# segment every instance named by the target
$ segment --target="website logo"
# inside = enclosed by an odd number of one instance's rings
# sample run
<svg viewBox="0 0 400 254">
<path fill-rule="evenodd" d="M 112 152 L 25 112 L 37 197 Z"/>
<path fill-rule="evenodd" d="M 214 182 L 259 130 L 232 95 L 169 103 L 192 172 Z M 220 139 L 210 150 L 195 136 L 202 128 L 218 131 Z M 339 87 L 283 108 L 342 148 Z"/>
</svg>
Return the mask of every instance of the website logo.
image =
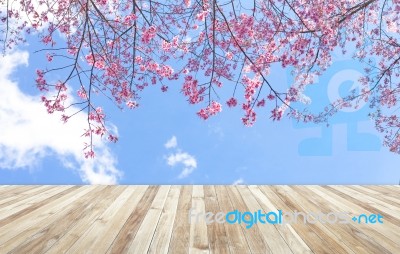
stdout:
<svg viewBox="0 0 400 254">
<path fill-rule="evenodd" d="M 226 213 L 222 212 L 215 213 L 211 212 L 197 212 L 192 208 L 189 212 L 189 223 L 199 223 L 202 221 L 207 224 L 216 223 L 223 224 L 221 223 L 236 224 L 245 224 L 247 230 L 256 224 L 268 224 L 272 225 L 279 224 L 293 224 L 297 223 L 310 224 L 322 223 L 323 224 L 347 224 L 351 223 L 366 224 L 383 224 L 383 216 L 379 214 L 368 214 L 352 215 L 346 212 L 331 212 L 327 213 L 319 212 L 302 212 L 298 211 L 290 212 L 283 212 L 282 210 L 272 211 L 266 213 L 262 210 L 258 210 L 254 212 L 247 211 L 243 212 L 235 210 Z"/>
</svg>

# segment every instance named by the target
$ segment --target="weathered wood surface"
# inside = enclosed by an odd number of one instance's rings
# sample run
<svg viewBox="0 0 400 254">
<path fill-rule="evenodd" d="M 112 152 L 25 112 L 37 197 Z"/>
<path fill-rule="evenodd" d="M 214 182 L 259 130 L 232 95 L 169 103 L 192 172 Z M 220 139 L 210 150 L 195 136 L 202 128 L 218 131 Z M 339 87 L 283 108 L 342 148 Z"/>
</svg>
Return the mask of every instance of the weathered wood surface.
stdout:
<svg viewBox="0 0 400 254">
<path fill-rule="evenodd" d="M 0 186 L 0 253 L 173 253 L 361 253 L 400 253 L 400 186 L 264 186 L 260 185 L 242 186 L 210 186 L 206 185 L 182 186 L 141 186 Z M 258 223 L 247 229 L 245 224 L 213 223 L 207 224 L 203 216 L 194 223 L 195 214 L 211 212 L 215 214 L 222 212 L 226 213 L 234 210 L 255 212 L 259 210 L 265 212 L 310 212 L 328 214 L 332 212 L 343 212 L 349 214 L 349 218 L 363 214 L 381 214 L 383 223 L 359 223 L 355 220 L 345 224 L 315 222 L 311 216 L 310 221 L 316 223 L 305 223 L 300 215 L 298 223 L 278 224 Z"/>
</svg>

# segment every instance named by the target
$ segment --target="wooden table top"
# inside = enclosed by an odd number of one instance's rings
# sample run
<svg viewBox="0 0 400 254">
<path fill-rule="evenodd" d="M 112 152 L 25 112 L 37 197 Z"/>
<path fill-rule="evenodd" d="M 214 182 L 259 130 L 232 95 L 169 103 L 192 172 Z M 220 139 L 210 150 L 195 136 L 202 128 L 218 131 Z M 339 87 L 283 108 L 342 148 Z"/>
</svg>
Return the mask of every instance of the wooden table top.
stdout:
<svg viewBox="0 0 400 254">
<path fill-rule="evenodd" d="M 146 185 L 124 186 L 77 186 L 22 185 L 18 186 L 0 186 L 0 253 L 183 253 L 361 253 L 400 253 L 400 186 L 316 186 L 272 186 L 252 185 L 246 186 L 192 185 L 182 186 L 168 185 L 150 186 Z M 268 215 L 269 221 L 255 223 L 250 226 L 247 215 L 240 224 L 233 222 L 239 213 L 259 211 Z M 237 210 L 236 216 L 231 214 L 231 223 L 207 223 L 206 213 L 216 215 L 220 212 L 225 214 Z M 306 214 L 295 223 L 290 216 L 297 212 Z M 278 223 L 275 216 L 280 214 L 285 219 L 285 223 Z M 345 214 L 346 218 L 341 218 L 337 213 Z"/>
</svg>

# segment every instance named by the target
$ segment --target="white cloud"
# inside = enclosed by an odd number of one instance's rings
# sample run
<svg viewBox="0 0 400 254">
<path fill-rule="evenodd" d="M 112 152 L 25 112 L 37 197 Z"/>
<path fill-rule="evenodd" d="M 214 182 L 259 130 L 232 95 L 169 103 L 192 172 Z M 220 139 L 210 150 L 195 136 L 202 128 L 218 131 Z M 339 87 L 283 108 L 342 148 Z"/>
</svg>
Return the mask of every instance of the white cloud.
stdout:
<svg viewBox="0 0 400 254">
<path fill-rule="evenodd" d="M 236 180 L 231 184 L 234 185 L 240 185 L 244 183 L 244 180 L 241 178 L 240 178 Z"/>
<path fill-rule="evenodd" d="M 0 169 L 34 168 L 34 165 L 38 163 L 47 156 L 57 156 L 65 167 L 77 170 L 84 182 L 92 184 L 115 184 L 123 173 L 116 168 L 116 159 L 111 152 L 103 140 L 96 138 L 93 141 L 95 146 L 96 156 L 93 160 L 84 158 L 82 150 L 84 141 L 81 135 L 86 124 L 86 113 L 80 113 L 71 118 L 67 124 L 63 124 L 60 119 L 60 114 L 49 115 L 40 101 L 40 97 L 26 94 L 21 91 L 16 83 L 10 80 L 10 75 L 18 65 L 27 65 L 29 54 L 26 52 L 16 52 L 1 58 L 0 64 Z M 71 112 L 75 112 L 78 108 L 71 108 Z"/>
<path fill-rule="evenodd" d="M 195 168 L 190 167 L 188 168 L 184 168 L 178 177 L 178 178 L 183 179 L 181 178 L 185 178 L 191 174 L 195 169 Z"/>
<path fill-rule="evenodd" d="M 176 136 L 172 136 L 172 138 L 166 142 L 164 146 L 168 149 L 177 147 L 177 140 Z"/>
<path fill-rule="evenodd" d="M 195 158 L 191 155 L 185 152 L 182 152 L 178 151 L 177 153 L 169 155 L 167 158 L 167 164 L 170 166 L 174 166 L 178 164 L 183 164 L 184 167 L 178 178 L 184 178 L 190 175 L 197 167 L 197 162 Z"/>
<path fill-rule="evenodd" d="M 167 157 L 166 158 L 167 165 L 173 167 L 180 164 L 184 167 L 179 175 L 178 178 L 185 178 L 189 176 L 197 167 L 197 161 L 194 156 L 186 152 L 182 152 L 179 148 L 175 153 L 171 154 Z M 173 148 L 177 148 L 177 140 L 176 136 L 174 136 L 169 140 L 168 140 L 164 146 L 168 149 Z"/>
<path fill-rule="evenodd" d="M 178 153 L 170 155 L 167 159 L 167 164 L 171 166 L 173 166 L 179 163 L 181 163 L 185 165 L 187 167 L 191 167 L 195 168 L 197 167 L 197 163 L 194 157 L 191 155 L 185 152 L 178 152 Z"/>
</svg>

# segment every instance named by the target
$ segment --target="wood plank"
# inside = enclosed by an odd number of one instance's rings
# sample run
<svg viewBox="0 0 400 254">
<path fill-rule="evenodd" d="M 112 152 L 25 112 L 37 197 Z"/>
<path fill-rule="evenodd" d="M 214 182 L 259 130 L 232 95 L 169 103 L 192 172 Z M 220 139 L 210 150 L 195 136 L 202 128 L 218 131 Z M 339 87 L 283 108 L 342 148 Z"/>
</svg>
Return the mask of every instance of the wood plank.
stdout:
<svg viewBox="0 0 400 254">
<path fill-rule="evenodd" d="M 65 228 L 64 235 L 60 235 L 60 238 L 56 239 L 55 243 L 48 249 L 46 253 L 58 254 L 67 252 L 74 244 L 90 227 L 103 213 L 114 201 L 122 192 L 123 188 L 118 188 L 115 186 L 107 186 L 99 195 L 97 199 L 94 199 L 95 203 L 93 207 L 90 212 L 86 213 L 75 223 L 69 228 Z"/>
<path fill-rule="evenodd" d="M 10 223 L 15 223 L 14 221 L 31 213 L 45 205 L 69 193 L 78 189 L 80 187 L 66 186 L 62 186 L 60 187 L 56 187 L 48 189 L 41 193 L 23 200 L 19 201 L 4 208 L 0 209 L 0 230 L 5 226 Z"/>
<path fill-rule="evenodd" d="M 330 229 L 332 225 L 325 224 L 319 223 L 311 224 L 313 223 L 307 223 L 318 235 L 326 235 L 321 239 L 324 239 L 325 243 L 330 245 L 331 250 L 332 250 L 336 253 L 354 253 L 344 242 L 339 239 L 337 235 L 335 235 L 333 230 Z M 291 189 L 287 186 L 277 186 L 272 188 L 281 196 L 285 198 L 285 202 L 288 201 L 294 207 L 293 211 L 304 212 L 312 211 L 313 212 L 319 212 L 319 209 L 314 206 L 311 202 L 296 193 Z"/>
<path fill-rule="evenodd" d="M 211 212 L 214 214 L 213 218 L 214 222 L 207 225 L 208 240 L 211 253 L 230 253 L 229 248 L 229 240 L 227 237 L 224 225 L 216 222 L 215 216 L 221 211 L 218 201 L 214 186 L 204 186 L 205 204 L 205 212 Z"/>
<path fill-rule="evenodd" d="M 400 201 L 400 188 L 390 188 L 394 186 L 380 185 L 362 185 L 364 186 L 360 186 L 360 187 L 374 191 L 378 194 L 375 195 L 379 195 L 383 194 L 385 197 L 389 197 L 394 198 L 391 200 L 396 200 L 395 202 L 399 203 Z"/>
<path fill-rule="evenodd" d="M 107 253 L 114 253 L 118 254 L 123 253 L 127 253 L 129 247 L 131 243 L 134 239 L 139 228 L 156 195 L 160 187 L 158 186 L 150 186 L 145 193 L 134 210 L 132 212 L 124 225 L 111 245 Z"/>
<path fill-rule="evenodd" d="M 120 195 L 110 205 L 92 224 L 81 236 L 66 253 L 76 253 L 82 250 L 86 250 L 86 253 L 105 253 L 108 249 L 120 230 L 133 209 L 134 209 L 148 187 L 146 186 L 135 191 L 135 187 L 128 187 L 124 186 L 124 188 Z M 130 207 L 129 200 L 134 199 L 134 207 Z"/>
<path fill-rule="evenodd" d="M 41 225 L 42 221 L 47 221 L 48 217 L 56 213 L 72 203 L 73 201 L 89 192 L 92 189 L 88 187 L 73 187 L 65 190 L 57 195 L 52 196 L 38 204 L 37 208 L 31 211 L 27 211 L 26 213 L 4 226 L 0 227 L 0 250 L 11 250 L 20 244 L 20 241 L 27 238 L 31 235 L 37 232 L 37 227 L 32 227 L 35 225 Z M 60 187 L 55 187 L 53 188 L 57 189 Z"/>
<path fill-rule="evenodd" d="M 317 195 L 321 201 L 321 205 L 326 206 L 333 210 L 340 210 L 348 212 L 358 212 L 362 213 L 361 211 L 365 212 L 365 210 L 359 210 L 356 206 L 352 205 L 348 206 L 344 201 L 346 201 L 329 192 L 321 187 L 317 186 L 308 186 L 307 188 Z M 381 227 L 377 227 L 368 225 L 360 224 L 356 225 L 357 230 L 364 232 L 364 234 L 374 239 L 377 243 L 381 245 L 388 250 L 394 254 L 400 247 L 399 243 L 396 243 L 387 238 L 383 233 L 386 233 L 381 230 Z"/>
<path fill-rule="evenodd" d="M 26 186 L 26 188 L 23 186 L 18 188 L 13 191 L 8 192 L 3 194 L 0 198 L 0 209 L 1 209 L 19 201 L 23 200 L 30 196 L 34 195 L 34 193 L 39 193 L 46 188 L 46 186 L 42 186 L 38 188 L 37 188 L 30 186 Z"/>
<path fill-rule="evenodd" d="M 11 221 L 10 219 L 5 219 L 8 217 L 13 216 L 13 218 L 18 215 L 13 214 L 19 214 L 25 210 L 30 207 L 36 207 L 35 205 L 40 203 L 45 200 L 49 197 L 56 195 L 72 187 L 73 186 L 65 186 L 55 187 L 47 186 L 43 186 L 42 191 L 35 195 L 30 195 L 28 196 L 6 205 L 6 206 L 0 208 L 0 228 L 5 223 Z"/>
<path fill-rule="evenodd" d="M 224 223 L 224 225 L 229 243 L 230 253 L 234 254 L 242 254 L 251 253 L 250 248 L 247 242 L 247 240 L 241 226 L 238 224 L 232 224 Z M 226 213 L 235 210 L 232 205 L 229 198 L 226 188 L 226 186 L 216 186 L 215 189 L 217 196 L 218 202 L 222 212 Z"/>
<path fill-rule="evenodd" d="M 34 194 L 39 194 L 46 191 L 53 190 L 54 190 L 56 186 L 58 188 L 65 187 L 69 187 L 67 186 L 58 186 L 45 185 L 41 185 L 37 186 L 19 186 L 15 188 L 11 186 L 7 188 L 12 189 L 12 191 L 8 191 L 2 194 L 4 195 L 1 196 L 8 196 L 6 197 L 13 196 L 20 196 L 23 194 L 28 194 L 25 196 L 27 196 L 32 199 L 30 199 L 25 202 L 31 202 L 33 199 Z M 20 204 L 23 204 L 23 202 L 17 202 L 21 200 L 16 200 L 13 205 L 16 207 Z M 6 211 L 8 209 L 7 205 L 2 205 L 1 207 L 3 211 L 5 207 Z M 71 187 L 73 186 L 68 186 Z"/>
<path fill-rule="evenodd" d="M 148 253 L 161 254 L 167 254 L 169 248 L 171 237 L 172 237 L 173 227 L 175 220 L 181 188 L 180 186 L 172 186 L 170 190 L 164 207 L 154 235 L 152 239 Z"/>
<path fill-rule="evenodd" d="M 309 247 L 313 253 L 330 253 L 333 249 L 327 240 L 329 236 L 323 231 L 317 228 L 317 226 L 311 224 L 295 223 L 291 225 L 295 231 Z M 259 186 L 260 189 L 264 194 L 271 202 L 275 207 L 279 208 L 284 212 L 293 212 L 296 210 L 298 210 L 291 200 L 277 191 L 271 186 Z M 279 188 L 280 186 L 275 187 Z"/>
<path fill-rule="evenodd" d="M 0 199 L 3 194 L 8 194 L 6 193 L 13 192 L 15 190 L 26 188 L 27 188 L 31 187 L 28 185 L 24 185 L 20 186 L 16 185 L 9 186 L 11 185 L 0 185 Z"/>
<path fill-rule="evenodd" d="M 398 253 L 400 244 L 400 186 L 394 186 L 243 186 L 49 186 L 0 186 L 0 233 L 0 253 L 163 253 L 309 253 Z M 349 212 L 349 218 L 362 214 L 379 213 L 383 215 L 384 223 L 371 224 L 352 222 L 346 224 L 340 223 L 303 223 L 301 215 L 299 223 L 283 224 L 263 224 L 259 222 L 247 230 L 246 224 L 212 223 L 207 225 L 204 213 L 208 212 L 215 214 L 221 211 L 225 214 L 233 210 L 255 212 L 260 209 L 265 213 L 279 210 L 286 212 Z M 191 208 L 195 208 L 192 224 L 189 214 Z M 197 213 L 203 213 L 196 224 L 194 217 Z"/>
<path fill-rule="evenodd" d="M 376 198 L 377 198 L 385 203 L 395 206 L 400 209 L 400 200 L 399 195 L 400 197 L 400 191 L 398 194 L 397 192 L 397 197 L 395 196 L 391 196 L 391 194 L 395 194 L 390 191 L 386 191 L 386 189 L 381 187 L 381 191 L 374 190 L 365 186 L 358 186 L 354 185 L 352 186 L 346 186 L 348 187 L 363 194 L 363 195 L 372 196 Z"/>
<path fill-rule="evenodd" d="M 293 228 L 290 224 L 282 224 L 280 225 L 274 225 L 290 248 L 293 253 L 301 253 L 308 254 L 313 253 L 309 247 L 301 238 Z M 279 209 L 266 197 L 258 187 L 253 185 L 254 186 L 249 186 L 249 188 L 258 202 L 266 213 L 271 211 L 278 212 Z"/>
<path fill-rule="evenodd" d="M 349 210 L 353 215 L 357 215 L 365 213 L 369 214 L 372 213 L 379 213 L 380 211 L 375 209 L 352 197 L 341 192 L 332 186 L 325 186 L 321 187 L 316 185 L 315 188 L 322 188 L 326 190 L 329 195 L 333 195 L 335 199 L 340 200 L 341 203 L 351 209 Z M 399 242 L 400 237 L 399 232 L 399 225 L 395 225 L 386 220 L 386 217 L 384 220 L 384 225 L 374 225 L 374 229 L 381 233 L 394 242 Z"/>
<path fill-rule="evenodd" d="M 2 187 L 2 191 L 0 191 L 0 204 L 5 204 L 3 203 L 8 202 L 4 200 L 11 200 L 12 198 L 16 198 L 22 196 L 22 194 L 26 192 L 31 190 L 35 190 L 36 191 L 37 189 L 45 187 L 46 186 L 40 186 L 40 187 L 32 185 L 25 185 L 27 186 L 0 186 L 1 187 Z"/>
<path fill-rule="evenodd" d="M 356 203 L 365 208 L 366 210 L 376 214 L 381 214 L 385 216 L 385 220 L 395 225 L 400 225 L 400 209 L 396 207 L 381 201 L 381 200 L 368 196 L 363 195 L 358 192 L 351 189 L 346 186 L 343 186 L 339 189 L 338 186 L 331 186 L 331 188 L 335 189 L 346 195 Z"/>
<path fill-rule="evenodd" d="M 154 199 L 150 208 L 147 212 L 145 217 L 138 231 L 136 236 L 130 245 L 129 250 L 128 248 L 128 253 L 136 253 L 140 254 L 143 253 L 147 253 L 154 234 L 158 223 L 161 216 L 162 211 L 170 189 L 170 186 L 161 186 L 157 194 Z"/>
<path fill-rule="evenodd" d="M 96 252 L 101 253 L 106 253 L 109 248 L 123 226 L 126 222 L 131 213 L 137 206 L 139 202 L 144 195 L 148 187 L 149 186 L 137 186 L 132 194 L 127 198 L 125 203 L 118 209 L 114 204 L 110 205 L 117 211 L 114 216 L 110 216 L 110 221 L 105 227 L 102 231 L 95 231 L 98 235 L 95 242 L 92 246 L 96 249 Z M 107 220 L 103 218 L 98 218 L 103 222 Z M 129 187 L 127 188 L 133 189 L 133 187 Z"/>
<path fill-rule="evenodd" d="M 203 216 L 197 221 L 193 219 L 191 221 L 190 226 L 189 249 L 189 253 L 209 253 L 209 247 L 207 233 L 207 226 Z M 200 214 L 205 214 L 204 191 L 203 186 L 197 185 L 193 185 L 192 202 L 192 208 L 194 213 L 197 214 L 202 213 Z"/>
<path fill-rule="evenodd" d="M 355 189 L 350 186 L 344 186 L 341 188 L 342 192 L 348 193 L 348 194 L 353 196 L 353 197 L 357 198 L 367 204 L 371 205 L 377 209 L 378 209 L 389 214 L 393 211 L 396 211 L 397 214 L 400 214 L 400 207 L 393 205 L 389 203 L 384 200 L 383 195 L 371 196 L 373 195 L 363 195 L 359 190 Z M 397 222 L 400 223 L 400 221 Z"/>
<path fill-rule="evenodd" d="M 252 226 L 258 227 L 260 232 L 269 248 L 272 253 L 283 253 L 281 254 L 289 253 L 293 253 L 289 247 L 276 228 L 272 225 L 258 223 Z M 249 209 L 249 212 L 253 213 L 259 210 L 263 210 L 261 206 L 254 197 L 248 187 L 243 185 L 238 185 L 236 188 L 238 189 L 244 201 Z"/>
<path fill-rule="evenodd" d="M 400 184 L 398 185 L 382 185 L 382 187 L 386 188 L 393 191 L 393 193 L 399 193 L 400 189 Z"/>
<path fill-rule="evenodd" d="M 331 224 L 326 223 L 327 227 L 336 237 L 336 240 L 343 243 L 353 251 L 356 253 L 391 253 L 386 249 L 380 245 L 357 227 L 356 225 L 352 224 L 341 224 L 337 223 Z M 293 191 L 293 195 L 297 198 L 299 202 L 307 206 L 307 210 L 318 212 L 320 211 L 326 214 L 333 212 L 348 212 L 342 210 L 343 208 L 331 206 L 330 204 L 323 202 L 311 191 L 303 187 L 294 186 L 285 188 L 291 188 Z M 348 216 L 348 218 L 352 223 L 351 216 Z"/>
<path fill-rule="evenodd" d="M 172 235 L 169 247 L 168 253 L 173 254 L 179 254 L 188 253 L 189 249 L 190 228 L 189 217 L 189 211 L 192 206 L 192 196 L 193 186 L 183 186 L 181 189 L 177 210 L 174 222 Z"/>
<path fill-rule="evenodd" d="M 244 223 L 240 224 L 240 225 L 246 238 L 248 244 L 252 253 L 268 253 L 271 251 L 264 241 L 263 237 L 260 232 L 258 227 L 252 227 L 247 229 Z M 233 186 L 227 186 L 226 189 L 231 202 L 232 206 L 235 210 L 241 211 L 242 212 L 250 210 L 246 205 L 237 189 Z"/>
<path fill-rule="evenodd" d="M 104 189 L 103 185 L 99 187 L 94 187 L 88 188 L 89 192 L 79 198 L 75 199 L 73 203 L 61 211 L 50 216 L 38 224 L 36 224 L 23 232 L 6 243 L 7 247 L 2 250 L 6 252 L 12 249 L 9 253 L 43 253 L 49 249 L 58 239 L 64 235 L 66 231 L 78 221 L 85 213 L 89 213 L 96 203 L 95 199 L 99 200 L 99 195 Z M 18 244 L 18 246 L 14 248 Z"/>
</svg>

